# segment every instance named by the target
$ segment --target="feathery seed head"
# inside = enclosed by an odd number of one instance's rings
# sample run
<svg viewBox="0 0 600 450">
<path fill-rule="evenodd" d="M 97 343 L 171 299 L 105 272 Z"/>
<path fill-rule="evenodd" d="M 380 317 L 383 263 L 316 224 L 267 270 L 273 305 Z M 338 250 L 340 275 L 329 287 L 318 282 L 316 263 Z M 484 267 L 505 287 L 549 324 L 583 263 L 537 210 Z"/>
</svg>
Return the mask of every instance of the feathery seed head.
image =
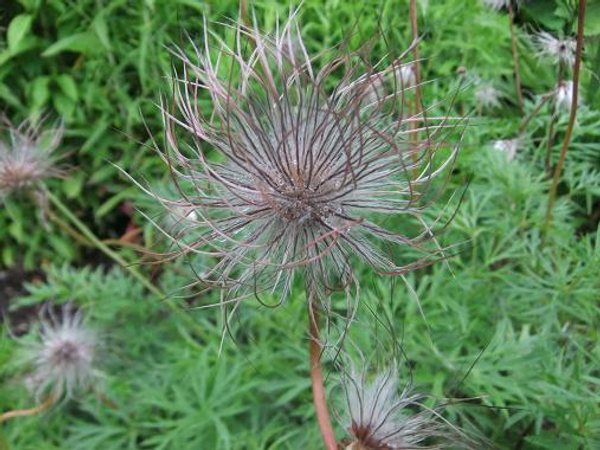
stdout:
<svg viewBox="0 0 600 450">
<path fill-rule="evenodd" d="M 555 64 L 560 63 L 570 67 L 572 67 L 575 61 L 576 45 L 576 40 L 572 38 L 558 38 L 547 32 L 540 32 L 535 35 L 534 38 L 538 48 L 538 55 L 541 57 L 546 57 L 551 59 Z"/>
<path fill-rule="evenodd" d="M 441 444 L 431 444 L 432 440 L 450 441 L 452 437 L 452 427 L 442 420 L 438 411 L 424 406 L 421 402 L 426 396 L 411 394 L 408 388 L 399 393 L 399 378 L 397 370 L 391 367 L 370 379 L 366 369 L 358 370 L 354 366 L 343 380 L 343 387 L 346 398 L 347 415 L 345 425 L 351 437 L 347 442 L 346 450 L 382 450 L 405 449 L 440 449 L 446 447 Z"/>
<path fill-rule="evenodd" d="M 69 398 L 77 391 L 88 387 L 92 381 L 98 377 L 99 373 L 95 367 L 98 344 L 96 334 L 84 325 L 81 311 L 73 312 L 68 305 L 63 309 L 60 319 L 49 307 L 40 318 L 40 329 L 37 341 L 31 344 L 26 350 L 24 357 L 24 363 L 32 367 L 32 371 L 27 378 L 28 385 L 38 399 L 46 395 Z"/>
<path fill-rule="evenodd" d="M 55 129 L 40 131 L 42 123 L 34 124 L 26 120 L 17 127 L 8 126 L 9 134 L 9 142 L 0 141 L 0 199 L 14 192 L 34 188 L 41 181 L 49 177 L 59 175 L 59 171 L 53 167 L 54 161 L 51 154 L 57 147 L 62 137 L 62 127 Z"/>
<path fill-rule="evenodd" d="M 562 81 L 556 91 L 555 97 L 555 101 L 558 108 L 567 111 L 567 112 L 571 110 L 573 99 L 573 88 L 574 86 L 573 81 L 569 80 L 570 81 Z"/>
<path fill-rule="evenodd" d="M 229 288 L 234 300 L 268 291 L 277 292 L 282 303 L 289 293 L 297 269 L 303 271 L 305 282 L 323 289 L 351 286 L 354 282 L 351 259 L 359 258 L 381 273 L 398 274 L 428 262 L 440 254 L 438 248 L 426 249 L 424 243 L 433 237 L 421 214 L 427 205 L 422 199 L 433 178 L 453 161 L 456 149 L 452 147 L 442 162 L 433 160 L 435 151 L 447 145 L 456 126 L 444 118 L 425 123 L 422 116 L 403 118 L 403 95 L 410 78 L 401 61 L 408 52 L 386 65 L 381 62 L 371 68 L 360 54 L 337 54 L 328 59 L 309 57 L 294 15 L 269 36 L 239 23 L 231 27 L 236 43 L 232 48 L 205 30 L 204 47 L 197 48 L 193 59 L 180 49 L 174 51 L 183 63 L 182 76 L 176 79 L 174 108 L 162 107 L 170 152 L 162 153 L 182 194 L 176 201 L 150 193 L 168 209 L 194 210 L 197 218 L 186 229 L 186 239 L 179 233 L 171 239 L 182 251 L 214 256 L 218 262 L 208 269 L 206 283 Z M 406 245 L 423 252 L 421 257 L 398 263 L 382 250 L 383 245 Z M 410 221 L 421 229 L 409 236 L 383 225 Z M 209 98 L 211 107 L 200 106 L 200 96 Z M 416 142 L 415 131 L 419 130 L 424 140 Z M 210 155 L 203 147 L 206 143 L 215 151 Z M 216 56 L 213 41 L 220 47 Z M 379 94 L 365 101 L 373 91 Z"/>
<path fill-rule="evenodd" d="M 512 0 L 482 0 L 482 3 L 486 6 L 494 10 L 499 11 L 503 9 L 508 7 L 511 1 Z"/>
<path fill-rule="evenodd" d="M 513 139 L 497 140 L 493 142 L 493 149 L 499 152 L 504 153 L 509 161 L 514 160 L 521 145 L 521 140 L 518 138 Z"/>
<path fill-rule="evenodd" d="M 500 99 L 502 95 L 500 91 L 495 88 L 493 84 L 486 82 L 478 82 L 475 88 L 474 95 L 476 100 L 478 104 L 481 109 L 488 109 L 495 108 L 500 106 Z"/>
</svg>

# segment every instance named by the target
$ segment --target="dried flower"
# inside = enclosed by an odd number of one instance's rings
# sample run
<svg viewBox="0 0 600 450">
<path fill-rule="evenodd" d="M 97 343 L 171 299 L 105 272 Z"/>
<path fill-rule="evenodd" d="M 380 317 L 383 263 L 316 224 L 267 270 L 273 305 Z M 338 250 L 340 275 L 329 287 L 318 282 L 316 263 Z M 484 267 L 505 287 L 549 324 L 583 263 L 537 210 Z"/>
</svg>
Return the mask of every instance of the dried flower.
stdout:
<svg viewBox="0 0 600 450">
<path fill-rule="evenodd" d="M 540 32 L 535 35 L 534 39 L 537 45 L 539 56 L 550 58 L 555 63 L 560 63 L 572 67 L 575 61 L 576 45 L 576 40 L 571 38 L 566 38 L 560 39 L 547 32 Z"/>
<path fill-rule="evenodd" d="M 512 0 L 482 0 L 482 3 L 486 6 L 494 10 L 498 11 L 500 10 L 508 7 L 511 1 Z"/>
<path fill-rule="evenodd" d="M 558 108 L 566 111 L 570 111 L 572 106 L 573 98 L 573 88 L 574 86 L 573 81 L 564 81 L 560 83 L 555 95 L 555 101 Z"/>
<path fill-rule="evenodd" d="M 17 128 L 8 125 L 10 139 L 9 143 L 0 141 L 0 200 L 13 192 L 35 188 L 38 183 L 47 178 L 61 174 L 54 166 L 54 160 L 51 154 L 57 147 L 62 137 L 63 127 L 41 131 L 42 121 L 35 124 L 29 121 L 24 121 Z"/>
<path fill-rule="evenodd" d="M 398 393 L 399 379 L 397 370 L 391 367 L 370 379 L 366 369 L 358 371 L 354 366 L 343 380 L 343 387 L 346 399 L 347 412 L 345 422 L 345 426 L 351 437 L 345 444 L 347 450 L 356 450 L 437 449 L 447 448 L 447 443 L 455 441 L 461 433 L 441 418 L 439 409 L 426 407 L 421 401 L 427 397 L 411 393 L 408 387 Z"/>
<path fill-rule="evenodd" d="M 517 138 L 513 139 L 499 140 L 493 141 L 493 149 L 499 152 L 504 153 L 509 161 L 514 160 L 519 149 L 521 145 L 521 140 Z"/>
<path fill-rule="evenodd" d="M 44 396 L 50 396 L 69 398 L 77 391 L 89 387 L 94 380 L 98 379 L 100 373 L 95 367 L 98 345 L 96 334 L 84 325 L 81 311 L 74 312 L 68 304 L 62 311 L 61 318 L 57 317 L 51 308 L 46 308 L 40 318 L 40 329 L 36 342 L 30 343 L 24 354 L 23 363 L 32 369 L 26 380 L 29 387 L 38 399 Z"/>
<path fill-rule="evenodd" d="M 205 283 L 230 288 L 231 299 L 222 301 L 224 305 L 265 291 L 278 293 L 280 303 L 287 298 L 297 270 L 301 268 L 307 284 L 317 289 L 349 288 L 355 283 L 351 260 L 357 257 L 382 274 L 400 274 L 440 257 L 440 249 L 422 245 L 434 236 L 422 217 L 424 193 L 434 177 L 455 160 L 456 148 L 451 148 L 444 160 L 433 165 L 433 154 L 448 143 L 455 128 L 445 119 L 425 123 L 421 116 L 404 119 L 399 111 L 404 87 L 393 74 L 402 72 L 401 57 L 375 72 L 357 54 L 337 55 L 316 68 L 303 43 L 294 15 L 272 35 L 265 35 L 240 23 L 235 29 L 237 46 L 230 48 L 220 40 L 220 55 L 213 57 L 207 29 L 203 49 L 197 48 L 193 61 L 180 49 L 175 52 L 184 64 L 183 75 L 177 79 L 174 109 L 163 107 L 167 139 L 173 154 L 163 153 L 181 194 L 176 201 L 149 192 L 167 208 L 195 212 L 196 218 L 186 231 L 191 240 L 173 236 L 173 243 L 183 252 L 214 256 L 218 261 L 206 271 Z M 387 245 L 409 246 L 423 254 L 397 262 L 381 249 Z M 409 221 L 421 229 L 409 236 L 384 225 Z M 364 100 L 375 88 L 387 90 L 369 103 Z M 211 106 L 200 107 L 198 98 L 201 91 L 211 100 Z M 209 144 L 217 153 L 209 158 L 202 144 Z M 233 67 L 233 76 L 222 73 L 224 67 Z M 408 122 L 427 125 L 427 129 L 408 126 Z M 420 131 L 423 141 L 416 141 L 415 133 Z M 292 42 L 298 50 L 289 53 Z M 345 68 L 340 81 L 339 69 Z"/>
<path fill-rule="evenodd" d="M 495 88 L 494 85 L 488 82 L 478 82 L 475 89 L 474 94 L 476 100 L 480 109 L 488 109 L 495 108 L 500 106 L 500 99 L 502 95 L 500 91 Z"/>
</svg>

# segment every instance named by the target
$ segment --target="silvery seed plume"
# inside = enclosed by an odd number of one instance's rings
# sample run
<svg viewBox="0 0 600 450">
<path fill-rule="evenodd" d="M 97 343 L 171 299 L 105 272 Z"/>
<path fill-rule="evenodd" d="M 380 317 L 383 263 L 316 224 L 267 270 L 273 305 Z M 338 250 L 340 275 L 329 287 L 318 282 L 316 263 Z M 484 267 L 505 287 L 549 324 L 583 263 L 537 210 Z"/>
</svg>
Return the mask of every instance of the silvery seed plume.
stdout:
<svg viewBox="0 0 600 450">
<path fill-rule="evenodd" d="M 573 99 L 573 88 L 574 86 L 573 81 L 562 81 L 558 87 L 555 94 L 555 101 L 558 108 L 567 112 L 571 110 Z"/>
<path fill-rule="evenodd" d="M 510 139 L 498 140 L 494 141 L 492 145 L 493 149 L 501 153 L 505 154 L 508 160 L 510 161 L 514 160 L 520 147 L 522 143 L 520 139 L 516 138 Z"/>
<path fill-rule="evenodd" d="M 0 140 L 0 199 L 6 197 L 12 193 L 24 190 L 35 189 L 41 181 L 47 178 L 60 175 L 60 171 L 54 167 L 54 160 L 52 153 L 60 143 L 63 131 L 62 127 L 42 131 L 43 120 L 35 124 L 30 121 L 24 121 L 18 127 L 13 127 L 8 123 L 8 141 Z"/>
<path fill-rule="evenodd" d="M 561 63 L 570 67 L 574 66 L 576 49 L 576 40 L 572 38 L 558 38 L 547 32 L 539 32 L 534 37 L 534 42 L 536 43 L 538 50 L 538 55 L 541 57 L 546 57 L 550 59 L 555 63 Z"/>
<path fill-rule="evenodd" d="M 482 0 L 483 5 L 484 5 L 494 10 L 499 11 L 503 9 L 508 7 L 511 0 Z"/>
<path fill-rule="evenodd" d="M 35 342 L 29 344 L 25 350 L 22 362 L 31 370 L 25 381 L 38 400 L 50 396 L 68 399 L 75 393 L 90 387 L 91 383 L 99 378 L 102 374 L 95 368 L 99 343 L 95 332 L 88 328 L 84 323 L 81 311 L 74 312 L 68 304 L 62 311 L 59 318 L 52 308 L 46 308 L 40 316 L 40 328 Z"/>
<path fill-rule="evenodd" d="M 502 95 L 500 91 L 494 87 L 494 85 L 488 82 L 482 82 L 478 82 L 475 88 L 474 93 L 475 98 L 480 109 L 490 109 L 495 108 L 500 106 L 500 99 Z"/>
<path fill-rule="evenodd" d="M 441 449 L 459 446 L 460 431 L 448 423 L 441 417 L 439 409 L 425 407 L 422 402 L 427 397 L 412 393 L 408 387 L 399 392 L 399 378 L 397 370 L 393 366 L 369 379 L 367 368 L 360 370 L 354 367 L 344 377 L 342 382 L 345 395 L 347 412 L 344 425 L 350 437 L 345 443 L 345 450 Z"/>
<path fill-rule="evenodd" d="M 231 46 L 215 36 L 210 36 L 205 23 L 204 47 L 196 47 L 193 58 L 178 48 L 174 53 L 183 63 L 182 73 L 176 80 L 173 108 L 163 108 L 169 151 L 161 153 L 172 172 L 172 177 L 181 194 L 178 200 L 167 199 L 148 191 L 168 209 L 194 212 L 196 216 L 183 239 L 181 232 L 171 240 L 179 249 L 172 254 L 193 253 L 215 257 L 216 263 L 208 269 L 202 283 L 226 288 L 229 296 L 222 304 L 269 292 L 277 294 L 279 304 L 287 298 L 296 273 L 300 270 L 307 285 L 323 290 L 354 287 L 353 260 L 358 258 L 381 274 L 400 274 L 441 257 L 441 249 L 425 245 L 434 238 L 422 214 L 430 204 L 424 198 L 433 179 L 452 163 L 457 150 L 446 134 L 456 130 L 445 118 L 434 119 L 425 126 L 421 117 L 403 118 L 402 97 L 405 88 L 398 81 L 406 54 L 386 65 L 366 66 L 358 54 L 337 54 L 327 60 L 309 56 L 294 14 L 273 33 L 265 35 L 240 23 L 229 27 L 235 35 L 235 45 Z M 382 249 L 396 246 L 421 252 L 421 256 L 399 263 Z M 413 235 L 401 234 L 388 225 L 411 222 L 419 228 Z M 442 147 L 449 150 L 442 162 L 433 167 L 433 155 Z M 375 85 L 386 90 L 373 101 L 365 101 Z M 416 142 L 415 132 L 420 131 L 423 141 Z M 419 125 L 409 128 L 411 120 Z"/>
</svg>

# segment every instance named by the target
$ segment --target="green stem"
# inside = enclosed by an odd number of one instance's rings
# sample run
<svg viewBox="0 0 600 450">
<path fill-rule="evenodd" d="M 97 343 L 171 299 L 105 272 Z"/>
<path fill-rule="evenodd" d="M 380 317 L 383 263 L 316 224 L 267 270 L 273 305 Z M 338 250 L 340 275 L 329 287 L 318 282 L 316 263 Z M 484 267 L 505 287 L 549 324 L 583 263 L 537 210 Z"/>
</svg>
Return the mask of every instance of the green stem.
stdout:
<svg viewBox="0 0 600 450">
<path fill-rule="evenodd" d="M 511 0 L 508 3 L 509 20 L 509 24 L 511 36 L 511 45 L 514 71 L 515 85 L 518 102 L 519 110 L 522 115 L 524 112 L 524 103 L 521 85 L 520 71 L 519 64 L 519 59 L 518 46 L 517 39 L 515 31 L 514 18 L 514 11 Z"/>
<path fill-rule="evenodd" d="M 578 92 L 580 65 L 582 57 L 583 39 L 585 14 L 586 0 L 579 0 L 576 58 L 573 69 L 573 91 L 570 115 L 568 124 L 557 165 L 555 169 L 549 194 L 549 199 L 543 231 L 544 240 L 551 225 L 552 219 L 552 212 L 556 198 L 557 188 L 560 177 L 565 161 L 576 116 L 578 103 Z"/>
<path fill-rule="evenodd" d="M 62 201 L 47 189 L 46 194 L 51 202 L 79 231 L 91 244 L 127 271 L 155 296 L 164 301 L 171 310 L 191 326 L 199 335 L 203 335 L 204 331 L 191 317 L 186 314 L 156 286 L 149 281 L 146 277 L 117 253 L 111 249 L 96 236 L 82 221 L 78 219 Z"/>
</svg>

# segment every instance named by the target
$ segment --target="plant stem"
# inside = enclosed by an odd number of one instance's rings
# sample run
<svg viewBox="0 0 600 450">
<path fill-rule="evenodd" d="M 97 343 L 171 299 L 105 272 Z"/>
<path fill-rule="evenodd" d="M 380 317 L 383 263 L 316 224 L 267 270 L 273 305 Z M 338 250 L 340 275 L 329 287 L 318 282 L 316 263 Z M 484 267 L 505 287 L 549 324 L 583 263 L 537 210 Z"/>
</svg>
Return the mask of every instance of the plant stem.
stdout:
<svg viewBox="0 0 600 450">
<path fill-rule="evenodd" d="M 544 164 L 547 175 L 549 178 L 551 175 L 551 169 L 550 165 L 552 146 L 553 146 L 554 130 L 557 110 L 556 101 L 552 105 L 550 116 L 550 121 L 549 125 L 547 142 L 547 146 Z M 563 66 L 562 62 L 559 62 L 557 78 L 557 85 L 556 89 L 559 89 L 563 80 Z"/>
<path fill-rule="evenodd" d="M 38 414 L 48 409 L 53 405 L 57 398 L 56 394 L 53 394 L 37 406 L 33 408 L 28 409 L 14 410 L 6 412 L 0 415 L 0 423 L 12 418 L 29 416 Z"/>
<path fill-rule="evenodd" d="M 414 72 L 415 87 L 414 108 L 411 115 L 416 117 L 422 114 L 422 96 L 420 80 L 421 80 L 421 67 L 419 57 L 418 45 L 417 41 L 419 37 L 418 32 L 418 15 L 417 0 L 410 0 L 409 7 L 409 13 L 413 43 L 413 60 L 412 68 Z M 415 152 L 413 155 L 413 162 L 415 165 L 413 172 L 415 176 L 418 176 L 419 170 L 417 166 L 419 155 Z M 419 139 L 418 132 L 414 131 L 411 135 L 415 145 L 419 146 Z M 412 131 L 418 127 L 417 123 L 411 121 L 409 127 Z"/>
<path fill-rule="evenodd" d="M 521 82 L 519 64 L 519 57 L 518 50 L 517 41 L 514 24 L 514 10 L 512 5 L 512 1 L 508 1 L 509 23 L 511 36 L 512 52 L 516 92 L 518 100 L 519 110 L 522 115 L 524 112 L 524 103 L 521 86 Z"/>
<path fill-rule="evenodd" d="M 519 129 L 519 135 L 523 134 L 531 120 L 538 114 L 541 109 L 545 104 L 551 97 L 551 95 L 545 95 L 541 97 L 539 102 L 536 106 L 523 120 Z"/>
<path fill-rule="evenodd" d="M 564 165 L 569 144 L 577 113 L 579 76 L 582 53 L 586 0 L 579 0 L 576 55 L 573 71 L 573 91 L 570 115 L 568 124 L 557 165 L 555 169 L 549 194 L 549 199 L 543 231 L 545 237 L 551 225 L 552 219 L 552 212 L 556 198 L 557 188 L 561 173 Z"/>
<path fill-rule="evenodd" d="M 322 370 L 320 362 L 321 352 L 319 325 L 320 315 L 318 310 L 319 306 L 310 288 L 307 288 L 307 295 L 309 303 L 308 312 L 310 339 L 310 370 L 312 386 L 313 401 L 320 430 L 327 450 L 337 450 L 338 448 L 326 402 Z"/>
<path fill-rule="evenodd" d="M 413 64 L 415 79 L 415 116 L 421 113 L 422 108 L 420 78 L 421 80 L 421 68 L 417 41 L 419 37 L 418 32 L 418 19 L 417 0 L 410 0 L 409 9 L 413 43 L 413 58 L 414 60 Z"/>
<path fill-rule="evenodd" d="M 131 274 L 135 278 L 147 289 L 158 298 L 164 301 L 171 310 L 196 330 L 197 334 L 203 335 L 204 331 L 191 317 L 186 314 L 156 286 L 149 281 L 146 277 L 117 253 L 111 249 L 104 243 L 81 221 L 70 211 L 68 207 L 61 202 L 62 201 L 47 189 L 46 195 L 54 206 L 78 229 L 81 234 L 86 239 L 94 246 Z"/>
</svg>

